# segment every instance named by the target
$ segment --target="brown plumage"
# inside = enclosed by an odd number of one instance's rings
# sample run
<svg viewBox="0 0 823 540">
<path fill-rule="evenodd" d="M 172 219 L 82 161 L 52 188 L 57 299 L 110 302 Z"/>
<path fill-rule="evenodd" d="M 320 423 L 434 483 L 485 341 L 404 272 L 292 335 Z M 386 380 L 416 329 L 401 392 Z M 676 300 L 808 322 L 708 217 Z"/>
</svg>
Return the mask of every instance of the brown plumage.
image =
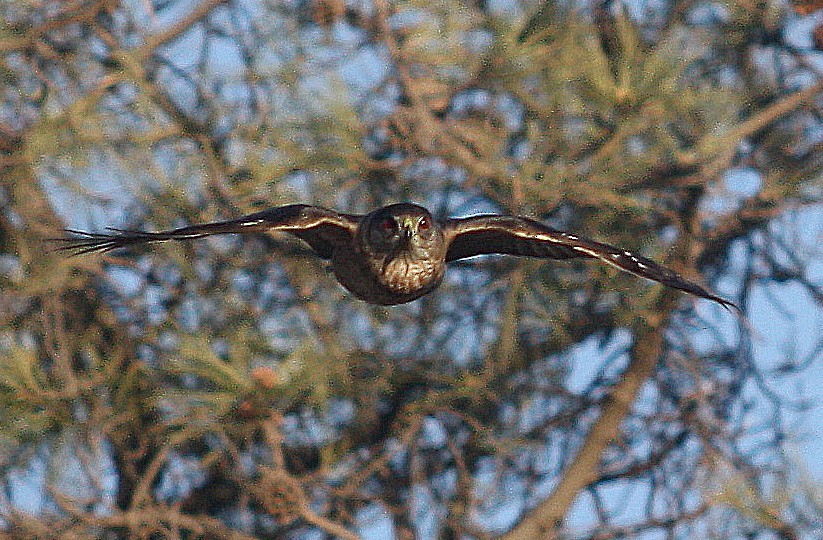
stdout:
<svg viewBox="0 0 823 540">
<path fill-rule="evenodd" d="M 78 254 L 100 252 L 136 245 L 173 240 L 188 240 L 216 234 L 280 231 L 291 233 L 304 241 L 322 258 L 330 260 L 337 280 L 356 297 L 373 304 L 394 305 L 412 301 L 432 291 L 442 282 L 447 263 L 477 255 L 494 253 L 550 259 L 591 258 L 598 259 L 621 270 L 718 303 L 727 308 L 736 306 L 652 260 L 612 246 L 553 229 L 532 219 L 517 216 L 485 215 L 438 221 L 424 208 L 408 202 L 383 207 L 364 215 L 343 214 L 323 208 L 305 205 L 290 205 L 269 209 L 232 220 L 185 227 L 167 231 L 156 232 L 110 229 L 112 233 L 95 233 L 67 230 L 73 237 L 60 239 L 65 245 L 60 249 Z"/>
</svg>

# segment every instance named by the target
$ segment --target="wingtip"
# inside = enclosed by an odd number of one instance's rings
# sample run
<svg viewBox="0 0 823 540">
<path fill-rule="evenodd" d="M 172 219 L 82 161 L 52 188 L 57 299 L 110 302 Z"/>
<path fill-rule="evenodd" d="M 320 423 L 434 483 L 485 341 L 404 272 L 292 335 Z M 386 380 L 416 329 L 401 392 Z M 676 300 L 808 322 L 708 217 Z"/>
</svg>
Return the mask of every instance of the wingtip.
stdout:
<svg viewBox="0 0 823 540">
<path fill-rule="evenodd" d="M 90 232 L 66 228 L 62 230 L 68 234 L 74 236 L 68 236 L 57 238 L 50 238 L 46 239 L 50 244 L 59 244 L 50 251 L 56 253 L 64 254 L 70 257 L 75 257 L 91 253 L 99 252 L 104 253 L 116 248 L 118 246 L 111 241 L 112 236 L 106 234 Z"/>
<path fill-rule="evenodd" d="M 732 302 L 717 296 L 713 295 L 706 296 L 706 298 L 719 304 L 725 309 L 731 313 L 735 313 L 739 316 L 743 315 L 742 309 L 736 304 Z"/>
</svg>

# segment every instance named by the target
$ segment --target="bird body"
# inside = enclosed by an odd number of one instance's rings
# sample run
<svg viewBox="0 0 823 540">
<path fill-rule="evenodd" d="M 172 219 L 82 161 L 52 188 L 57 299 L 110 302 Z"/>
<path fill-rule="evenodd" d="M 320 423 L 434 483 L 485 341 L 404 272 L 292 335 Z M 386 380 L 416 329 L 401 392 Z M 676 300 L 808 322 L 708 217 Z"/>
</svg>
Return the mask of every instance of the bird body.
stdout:
<svg viewBox="0 0 823 540">
<path fill-rule="evenodd" d="M 425 208 L 407 203 L 400 203 L 381 208 L 364 216 L 359 221 L 354 239 L 355 257 L 351 257 L 342 249 L 340 255 L 333 255 L 332 260 L 335 275 L 340 283 L 357 297 L 367 302 L 383 305 L 393 305 L 412 301 L 430 292 L 442 282 L 446 267 L 445 262 L 446 246 L 442 228 Z"/>
<path fill-rule="evenodd" d="M 392 258 L 381 258 L 377 260 L 367 260 L 353 250 L 340 249 L 332 256 L 332 270 L 339 283 L 356 297 L 369 303 L 381 305 L 394 305 L 410 302 L 432 291 L 442 282 L 445 267 L 436 265 L 429 261 L 418 261 L 406 255 L 402 255 Z"/>
<path fill-rule="evenodd" d="M 308 244 L 319 257 L 330 260 L 334 274 L 339 283 L 356 297 L 371 304 L 390 305 L 406 303 L 426 295 L 441 284 L 448 263 L 477 255 L 494 253 L 550 259 L 589 258 L 598 259 L 621 270 L 718 303 L 727 308 L 736 306 L 686 279 L 670 269 L 640 255 L 573 234 L 556 230 L 532 219 L 517 216 L 483 215 L 437 221 L 424 207 L 408 203 L 399 203 L 380 208 L 364 215 L 345 214 L 319 207 L 304 205 L 291 205 L 273 208 L 231 220 L 190 226 L 172 230 L 156 232 L 110 229 L 110 234 L 66 230 L 76 236 L 59 239 L 64 245 L 61 249 L 75 253 L 103 252 L 135 245 L 174 240 L 188 240 L 216 234 L 281 231 L 293 234 Z"/>
</svg>

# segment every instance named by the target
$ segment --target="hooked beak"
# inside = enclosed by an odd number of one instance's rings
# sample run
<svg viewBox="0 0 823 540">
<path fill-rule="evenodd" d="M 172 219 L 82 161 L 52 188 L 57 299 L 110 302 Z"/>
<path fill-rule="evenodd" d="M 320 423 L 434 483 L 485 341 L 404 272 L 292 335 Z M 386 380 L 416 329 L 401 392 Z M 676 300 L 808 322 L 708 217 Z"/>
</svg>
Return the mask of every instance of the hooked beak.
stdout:
<svg viewBox="0 0 823 540">
<path fill-rule="evenodd" d="M 398 220 L 399 231 L 399 240 L 392 250 L 394 257 L 411 250 L 413 245 L 413 239 L 416 229 L 416 221 L 412 218 L 405 217 Z"/>
<path fill-rule="evenodd" d="M 416 228 L 416 220 L 411 217 L 404 217 L 400 223 L 402 231 L 402 235 L 407 244 L 409 243 L 415 232 Z"/>
</svg>

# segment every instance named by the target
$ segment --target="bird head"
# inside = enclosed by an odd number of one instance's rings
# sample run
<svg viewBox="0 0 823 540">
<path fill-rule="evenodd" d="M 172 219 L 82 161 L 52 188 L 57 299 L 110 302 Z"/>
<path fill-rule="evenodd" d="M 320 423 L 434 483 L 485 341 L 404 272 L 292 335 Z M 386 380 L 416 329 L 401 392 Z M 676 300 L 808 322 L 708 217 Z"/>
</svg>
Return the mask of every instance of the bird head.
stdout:
<svg viewBox="0 0 823 540">
<path fill-rule="evenodd" d="M 370 214 L 365 222 L 367 227 L 366 236 L 370 248 L 374 251 L 387 254 L 393 257 L 401 254 L 427 256 L 430 249 L 442 236 L 442 231 L 427 209 L 407 202 L 384 207 Z"/>
</svg>

